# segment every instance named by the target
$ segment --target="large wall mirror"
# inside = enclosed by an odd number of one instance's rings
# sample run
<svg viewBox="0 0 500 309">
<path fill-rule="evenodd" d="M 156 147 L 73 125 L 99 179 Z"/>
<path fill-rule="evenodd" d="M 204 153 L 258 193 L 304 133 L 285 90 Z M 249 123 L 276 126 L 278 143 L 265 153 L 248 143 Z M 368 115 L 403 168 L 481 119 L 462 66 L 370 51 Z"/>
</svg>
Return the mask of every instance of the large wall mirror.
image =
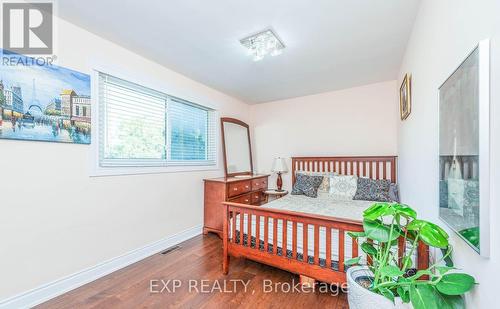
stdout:
<svg viewBox="0 0 500 309">
<path fill-rule="evenodd" d="M 475 250 L 483 256 L 489 256 L 489 88 L 489 43 L 485 41 L 479 44 L 439 88 L 439 193 L 439 217 L 468 244 Z"/>
<path fill-rule="evenodd" d="M 253 171 L 249 127 L 247 124 L 237 119 L 231 118 L 221 118 L 221 123 L 222 137 L 224 156 L 224 164 L 226 177 L 248 175 L 252 175 Z"/>
</svg>

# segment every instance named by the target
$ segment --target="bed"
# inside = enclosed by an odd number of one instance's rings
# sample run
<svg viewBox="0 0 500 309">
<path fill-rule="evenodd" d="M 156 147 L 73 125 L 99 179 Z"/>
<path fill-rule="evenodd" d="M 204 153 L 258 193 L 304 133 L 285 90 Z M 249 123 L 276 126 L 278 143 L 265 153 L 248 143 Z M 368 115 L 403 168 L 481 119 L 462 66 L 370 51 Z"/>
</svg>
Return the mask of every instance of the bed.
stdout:
<svg viewBox="0 0 500 309">
<path fill-rule="evenodd" d="M 333 284 L 341 284 L 346 282 L 344 261 L 361 253 L 358 242 L 347 235 L 348 231 L 362 231 L 362 212 L 374 202 L 368 201 L 339 201 L 326 194 L 321 194 L 316 198 L 311 198 L 300 195 L 290 195 L 261 206 L 256 206 L 227 202 L 223 202 L 223 273 L 228 274 L 230 256 L 246 258 L 292 272 L 300 275 L 301 281 L 310 283 L 316 280 Z M 388 179 L 396 183 L 396 157 L 292 157 L 292 185 L 297 171 L 310 172 L 335 172 L 345 175 L 354 175 L 376 179 Z M 421 242 L 413 259 L 419 269 L 427 268 L 429 261 L 428 247 Z M 401 240 L 397 249 L 401 256 L 406 247 Z"/>
</svg>

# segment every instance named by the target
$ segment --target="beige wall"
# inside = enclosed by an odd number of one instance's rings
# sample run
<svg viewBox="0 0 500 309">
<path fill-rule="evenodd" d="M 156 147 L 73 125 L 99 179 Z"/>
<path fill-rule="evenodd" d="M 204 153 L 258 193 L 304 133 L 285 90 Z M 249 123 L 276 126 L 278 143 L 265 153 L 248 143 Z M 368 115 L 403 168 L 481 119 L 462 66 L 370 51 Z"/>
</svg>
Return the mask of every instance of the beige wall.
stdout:
<svg viewBox="0 0 500 309">
<path fill-rule="evenodd" d="M 399 123 L 399 179 L 403 201 L 417 208 L 419 214 L 442 225 L 438 217 L 438 139 L 437 88 L 454 70 L 481 39 L 491 38 L 491 150 L 490 187 L 491 253 L 489 259 L 482 258 L 451 232 L 451 241 L 455 249 L 453 256 L 456 266 L 474 275 L 479 283 L 475 290 L 468 298 L 469 308 L 493 308 L 497 302 L 497 287 L 495 283 L 500 269 L 500 214 L 498 206 L 500 202 L 500 144 L 500 15 L 500 4 L 499 0 L 483 0 L 479 1 L 461 0 L 423 0 L 409 42 L 400 73 L 401 78 L 407 71 L 413 75 L 413 104 L 412 113 L 406 121 Z"/>
<path fill-rule="evenodd" d="M 288 158 L 287 163 L 291 168 L 290 156 L 373 155 L 395 155 L 397 151 L 397 134 L 398 104 L 396 80 L 354 88 L 256 105 L 252 105 L 253 143 L 256 164 L 258 172 L 269 172 L 274 158 L 278 156 Z M 291 173 L 284 175 L 284 186 L 290 189 L 291 179 Z M 274 175 L 270 186 L 275 186 Z"/>
<path fill-rule="evenodd" d="M 157 83 L 163 83 L 177 95 L 215 106 L 223 116 L 232 116 L 252 124 L 253 148 L 256 170 L 269 173 L 274 156 L 333 155 L 399 155 L 399 177 L 403 201 L 417 208 L 423 216 L 440 223 L 437 218 L 437 87 L 480 39 L 492 37 L 492 128 L 491 147 L 492 163 L 491 188 L 500 188 L 500 149 L 500 89 L 494 85 L 500 85 L 500 20 L 498 16 L 500 5 L 496 0 L 471 1 L 463 0 L 423 0 L 401 70 L 413 74 L 413 110 L 407 122 L 399 122 L 397 96 L 398 82 L 392 81 L 344 90 L 250 106 L 178 74 L 65 22 L 59 24 L 58 64 L 90 74 L 91 64 L 98 62 L 144 76 Z M 103 177 L 90 177 L 90 146 L 63 144 L 0 140 L 0 191 L 2 195 L 0 219 L 0 242 L 2 246 L 0 257 L 0 299 L 37 287 L 202 223 L 203 217 L 203 203 L 202 178 L 220 176 L 222 171 Z M 480 283 L 469 299 L 474 308 L 488 308 L 495 300 L 495 277 L 500 269 L 499 212 L 495 205 L 500 203 L 500 193 L 491 189 L 491 222 L 492 247 L 490 259 L 481 258 L 460 241 L 452 237 L 456 250 L 454 257 L 458 266 L 474 274 Z M 289 187 L 290 173 L 285 176 L 285 185 Z"/>
<path fill-rule="evenodd" d="M 1 194 L 0 233 L 0 300 L 74 273 L 153 242 L 201 224 L 203 219 L 203 178 L 221 176 L 223 171 L 152 174 L 132 176 L 89 177 L 90 163 L 90 146 L 37 142 L 0 140 L 0 190 Z M 60 65 L 90 74 L 91 63 L 101 63 L 143 77 L 170 90 L 171 94 L 192 99 L 201 104 L 210 104 L 219 110 L 221 116 L 231 116 L 248 121 L 248 105 L 176 73 L 61 20 L 59 24 L 58 56 Z"/>
</svg>

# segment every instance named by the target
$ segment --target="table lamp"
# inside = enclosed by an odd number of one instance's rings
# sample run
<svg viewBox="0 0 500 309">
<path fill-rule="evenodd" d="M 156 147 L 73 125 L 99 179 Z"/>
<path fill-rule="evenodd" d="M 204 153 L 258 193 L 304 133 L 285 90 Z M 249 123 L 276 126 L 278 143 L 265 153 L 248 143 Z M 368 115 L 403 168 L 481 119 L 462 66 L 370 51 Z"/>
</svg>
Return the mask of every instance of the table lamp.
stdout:
<svg viewBox="0 0 500 309">
<path fill-rule="evenodd" d="M 278 157 L 279 158 L 275 158 L 273 163 L 272 172 L 276 172 L 278 176 L 277 181 L 277 191 L 280 192 L 284 191 L 282 188 L 282 179 L 281 174 L 287 172 L 289 172 L 288 171 L 284 158 Z"/>
</svg>

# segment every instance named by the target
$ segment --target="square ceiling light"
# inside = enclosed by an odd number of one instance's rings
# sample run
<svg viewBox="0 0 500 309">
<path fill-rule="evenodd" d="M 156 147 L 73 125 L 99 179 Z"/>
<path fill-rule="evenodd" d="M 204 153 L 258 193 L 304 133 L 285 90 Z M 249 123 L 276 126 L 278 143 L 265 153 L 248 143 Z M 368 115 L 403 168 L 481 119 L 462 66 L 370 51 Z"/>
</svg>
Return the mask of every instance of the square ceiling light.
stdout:
<svg viewBox="0 0 500 309">
<path fill-rule="evenodd" d="M 280 55 L 285 47 L 283 43 L 278 37 L 271 29 L 268 29 L 240 40 L 241 44 L 248 49 L 248 53 L 252 56 L 254 61 L 260 61 L 267 55 L 275 56 Z"/>
</svg>

